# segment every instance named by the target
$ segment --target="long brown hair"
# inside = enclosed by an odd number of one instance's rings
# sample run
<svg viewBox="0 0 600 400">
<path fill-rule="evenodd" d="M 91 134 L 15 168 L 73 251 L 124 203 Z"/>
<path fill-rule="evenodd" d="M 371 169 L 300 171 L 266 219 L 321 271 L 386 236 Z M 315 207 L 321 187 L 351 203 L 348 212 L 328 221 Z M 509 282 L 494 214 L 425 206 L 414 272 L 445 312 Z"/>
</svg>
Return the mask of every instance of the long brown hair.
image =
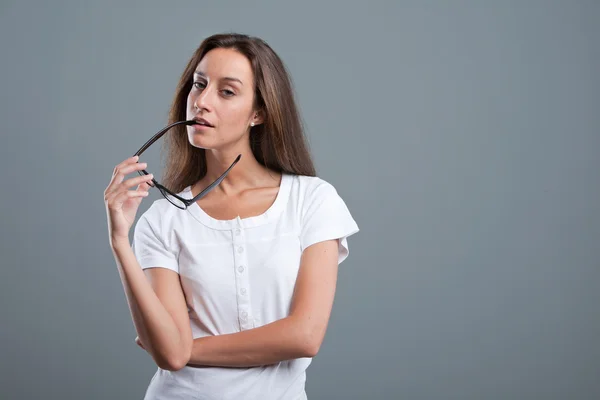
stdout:
<svg viewBox="0 0 600 400">
<path fill-rule="evenodd" d="M 195 69 L 204 56 L 211 50 L 217 48 L 234 49 L 247 57 L 251 64 L 255 82 L 255 109 L 262 112 L 263 123 L 251 128 L 250 135 L 250 144 L 253 154 L 259 163 L 274 171 L 315 177 L 316 171 L 308 147 L 294 96 L 291 79 L 282 61 L 267 43 L 261 39 L 242 34 L 230 33 L 210 36 L 201 43 L 189 61 L 179 81 L 169 115 L 169 124 L 186 119 L 187 97 L 192 86 Z M 188 142 L 185 125 L 178 125 L 166 134 L 163 144 L 167 154 L 162 183 L 176 193 L 202 179 L 207 173 L 205 150 L 193 146 Z"/>
</svg>

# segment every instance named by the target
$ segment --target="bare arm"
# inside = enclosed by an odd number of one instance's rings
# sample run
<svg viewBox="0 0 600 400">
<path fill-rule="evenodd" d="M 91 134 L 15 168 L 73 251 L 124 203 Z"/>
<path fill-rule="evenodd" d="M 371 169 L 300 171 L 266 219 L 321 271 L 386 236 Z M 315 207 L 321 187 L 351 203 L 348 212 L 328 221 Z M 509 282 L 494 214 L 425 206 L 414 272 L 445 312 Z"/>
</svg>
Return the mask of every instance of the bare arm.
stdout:
<svg viewBox="0 0 600 400">
<path fill-rule="evenodd" d="M 104 192 L 104 200 L 106 208 L 110 244 L 115 258 L 134 324 L 139 336 L 146 345 L 149 352 L 159 367 L 172 370 L 182 368 L 188 362 L 191 351 L 192 338 L 187 309 L 182 289 L 176 272 L 162 268 L 152 268 L 144 272 L 139 264 L 129 243 L 129 232 L 142 199 L 147 196 L 150 186 L 148 182 L 152 179 L 152 174 L 140 176 L 125 180 L 125 175 L 146 168 L 146 163 L 137 162 L 140 157 L 134 156 L 123 161 L 115 167 L 109 184 Z M 137 185 L 135 191 L 129 189 Z"/>
<path fill-rule="evenodd" d="M 338 240 L 332 240 L 311 245 L 303 252 L 289 316 L 261 327 L 232 334 L 205 337 L 194 340 L 191 357 L 188 365 L 220 366 L 227 367 L 247 367 L 271 364 L 286 360 L 304 357 L 314 357 L 318 352 L 325 335 L 333 303 L 337 278 L 338 262 Z"/>
<path fill-rule="evenodd" d="M 113 251 L 136 331 L 145 348 L 150 354 L 158 366 L 163 369 L 176 370 L 183 368 L 190 359 L 192 344 L 192 334 L 184 295 L 179 280 L 179 276 L 176 272 L 163 268 L 153 268 L 142 270 L 128 241 L 111 241 L 111 247 Z"/>
<path fill-rule="evenodd" d="M 193 366 L 249 367 L 271 364 L 286 360 L 312 356 L 308 350 L 308 345 L 304 342 L 305 336 L 298 321 L 288 317 L 260 327 L 236 333 L 194 339 L 192 354 L 188 365 Z"/>
</svg>

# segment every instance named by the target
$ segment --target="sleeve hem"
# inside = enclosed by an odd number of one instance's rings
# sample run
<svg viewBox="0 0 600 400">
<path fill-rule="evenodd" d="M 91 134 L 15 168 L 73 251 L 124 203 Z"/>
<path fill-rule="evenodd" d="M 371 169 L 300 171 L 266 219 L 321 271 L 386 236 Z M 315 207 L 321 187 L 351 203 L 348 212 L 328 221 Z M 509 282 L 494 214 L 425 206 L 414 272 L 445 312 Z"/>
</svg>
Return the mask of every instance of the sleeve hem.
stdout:
<svg viewBox="0 0 600 400">
<path fill-rule="evenodd" d="M 347 258 L 349 254 L 349 250 L 347 242 L 347 238 L 359 231 L 359 227 L 355 226 L 344 230 L 340 230 L 329 232 L 317 232 L 309 236 L 302 244 L 302 251 L 314 244 L 328 240 L 339 239 L 339 247 L 338 264 L 340 264 Z"/>
<path fill-rule="evenodd" d="M 162 259 L 154 257 L 155 258 L 151 258 L 143 259 L 139 260 L 139 263 L 142 269 L 142 270 L 152 268 L 165 268 L 173 271 L 179 274 L 179 269 L 177 263 L 175 263 L 171 260 L 166 259 Z"/>
</svg>

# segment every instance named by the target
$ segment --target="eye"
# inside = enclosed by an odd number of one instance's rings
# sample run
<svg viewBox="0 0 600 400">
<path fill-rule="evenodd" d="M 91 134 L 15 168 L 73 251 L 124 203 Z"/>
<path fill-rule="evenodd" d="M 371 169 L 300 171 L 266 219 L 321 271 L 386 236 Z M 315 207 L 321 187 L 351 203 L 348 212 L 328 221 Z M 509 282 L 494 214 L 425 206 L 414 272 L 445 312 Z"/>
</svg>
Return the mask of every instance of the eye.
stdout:
<svg viewBox="0 0 600 400">
<path fill-rule="evenodd" d="M 227 89 L 226 89 L 222 90 L 222 91 L 226 97 L 230 97 L 236 94 L 232 91 Z"/>
<path fill-rule="evenodd" d="M 193 81 L 193 86 L 198 89 L 202 89 L 206 86 L 205 85 L 203 82 L 195 81 L 194 83 Z"/>
</svg>

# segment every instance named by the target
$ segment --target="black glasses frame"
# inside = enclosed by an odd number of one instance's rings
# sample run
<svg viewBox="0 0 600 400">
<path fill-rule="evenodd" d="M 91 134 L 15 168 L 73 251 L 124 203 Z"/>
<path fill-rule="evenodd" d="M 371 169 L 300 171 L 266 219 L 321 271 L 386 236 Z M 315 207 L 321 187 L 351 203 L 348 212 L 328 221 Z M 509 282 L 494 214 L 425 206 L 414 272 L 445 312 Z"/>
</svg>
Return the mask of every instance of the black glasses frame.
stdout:
<svg viewBox="0 0 600 400">
<path fill-rule="evenodd" d="M 234 166 L 241 158 L 241 153 L 222 175 L 198 194 L 191 199 L 186 199 L 179 196 L 152 178 L 152 186 L 157 188 L 161 193 L 171 204 L 180 209 L 184 210 L 192 204 L 206 195 L 215 187 L 220 184 Z M 133 156 L 139 156 L 149 147 L 167 132 L 171 128 L 178 125 L 191 125 L 198 124 L 198 122 L 194 120 L 186 120 L 172 123 L 158 132 L 141 147 Z M 183 203 L 186 207 L 182 207 L 169 199 L 169 195 L 177 199 Z M 146 170 L 137 171 L 140 176 L 149 174 Z"/>
</svg>

